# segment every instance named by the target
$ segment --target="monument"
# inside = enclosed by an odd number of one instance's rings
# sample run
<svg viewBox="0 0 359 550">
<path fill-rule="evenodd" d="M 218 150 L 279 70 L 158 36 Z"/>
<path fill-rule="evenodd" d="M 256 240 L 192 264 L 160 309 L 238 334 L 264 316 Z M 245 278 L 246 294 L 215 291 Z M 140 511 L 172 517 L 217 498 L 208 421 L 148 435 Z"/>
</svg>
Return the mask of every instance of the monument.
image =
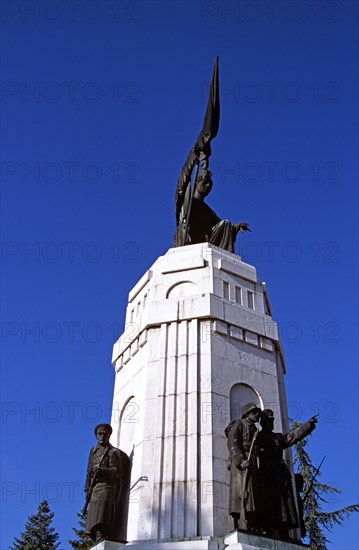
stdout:
<svg viewBox="0 0 359 550">
<path fill-rule="evenodd" d="M 222 550 L 272 548 L 279 550 L 298 548 L 300 531 L 291 531 L 292 542 L 266 536 L 266 523 L 272 529 L 264 507 L 258 506 L 261 489 L 257 475 L 267 475 L 265 489 L 270 486 L 271 470 L 265 471 L 256 462 L 271 455 L 271 443 L 277 436 L 289 433 L 284 377 L 286 370 L 277 324 L 272 318 L 266 285 L 259 280 L 254 267 L 242 261 L 234 251 L 234 243 L 238 233 L 249 230 L 246 222 L 233 223 L 220 219 L 204 201 L 213 185 L 209 165 L 212 139 L 217 135 L 219 123 L 218 58 L 215 64 L 203 127 L 182 169 L 176 188 L 176 229 L 173 246 L 150 267 L 129 293 L 124 332 L 114 345 L 112 361 L 115 371 L 111 443 L 131 457 L 131 491 L 128 515 L 126 547 L 136 550 Z M 246 473 L 245 490 L 255 493 L 253 515 L 245 503 L 246 525 L 236 510 L 230 508 L 232 471 L 228 459 L 235 461 L 230 442 L 237 441 L 240 430 L 246 456 L 238 464 Z M 271 426 L 262 438 L 254 426 L 264 409 L 270 409 L 275 419 L 276 434 Z M 281 462 L 283 450 L 287 473 L 286 483 L 292 483 L 293 466 L 291 454 L 283 443 L 279 457 L 273 457 L 272 469 Z M 115 550 L 121 545 L 106 540 L 101 550 Z M 290 495 L 296 507 L 294 484 Z M 246 440 L 242 430 L 249 430 Z"/>
</svg>

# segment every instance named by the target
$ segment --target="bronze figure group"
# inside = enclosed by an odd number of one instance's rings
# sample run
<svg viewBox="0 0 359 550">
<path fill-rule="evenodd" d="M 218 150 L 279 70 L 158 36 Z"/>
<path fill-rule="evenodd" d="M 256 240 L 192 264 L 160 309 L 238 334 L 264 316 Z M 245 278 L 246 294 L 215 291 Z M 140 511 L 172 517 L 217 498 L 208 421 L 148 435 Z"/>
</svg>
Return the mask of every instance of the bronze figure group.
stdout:
<svg viewBox="0 0 359 550">
<path fill-rule="evenodd" d="M 291 475 L 283 459 L 283 450 L 291 446 L 302 439 L 314 429 L 318 417 L 312 417 L 298 428 L 286 434 L 273 432 L 274 426 L 274 418 L 272 409 L 261 410 L 255 403 L 248 403 L 242 407 L 242 417 L 238 420 L 231 421 L 225 430 L 229 452 L 228 467 L 230 474 L 229 514 L 233 517 L 235 529 L 241 530 L 288 540 L 290 530 L 302 526 L 301 519 L 298 514 L 295 502 Z"/>
</svg>

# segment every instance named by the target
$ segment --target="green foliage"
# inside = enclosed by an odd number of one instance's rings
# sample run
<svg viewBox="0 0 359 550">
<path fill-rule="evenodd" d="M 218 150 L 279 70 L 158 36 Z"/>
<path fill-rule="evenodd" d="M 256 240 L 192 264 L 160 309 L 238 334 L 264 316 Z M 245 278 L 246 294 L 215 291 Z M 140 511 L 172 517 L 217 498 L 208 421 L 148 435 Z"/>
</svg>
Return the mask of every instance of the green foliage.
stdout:
<svg viewBox="0 0 359 550">
<path fill-rule="evenodd" d="M 306 495 L 304 505 L 304 521 L 311 550 L 327 550 L 327 545 L 330 541 L 325 536 L 324 530 L 331 531 L 335 525 L 342 526 L 344 521 L 354 512 L 359 512 L 359 504 L 350 505 L 339 510 L 329 512 L 323 511 L 321 505 L 329 502 L 325 497 L 335 494 L 341 493 L 341 489 L 319 482 L 320 471 L 312 483 L 313 477 L 316 473 L 316 469 L 312 464 L 311 460 L 305 448 L 308 442 L 307 437 L 295 444 L 296 452 L 294 459 L 299 474 L 303 475 L 304 485 L 304 495 Z M 294 429 L 300 426 L 300 423 L 296 422 L 292 424 Z"/>
<path fill-rule="evenodd" d="M 50 511 L 47 500 L 44 500 L 39 504 L 37 513 L 34 515 L 29 517 L 25 527 L 25 531 L 21 533 L 20 538 L 15 538 L 13 545 L 9 550 L 56 550 L 60 544 L 58 541 L 59 535 L 51 525 L 54 513 Z"/>
<path fill-rule="evenodd" d="M 91 538 L 86 532 L 85 528 L 86 522 L 86 514 L 85 516 L 81 513 L 77 513 L 78 518 L 79 528 L 71 528 L 75 533 L 77 537 L 75 540 L 67 540 L 73 549 L 78 550 L 88 550 L 94 544 Z"/>
</svg>

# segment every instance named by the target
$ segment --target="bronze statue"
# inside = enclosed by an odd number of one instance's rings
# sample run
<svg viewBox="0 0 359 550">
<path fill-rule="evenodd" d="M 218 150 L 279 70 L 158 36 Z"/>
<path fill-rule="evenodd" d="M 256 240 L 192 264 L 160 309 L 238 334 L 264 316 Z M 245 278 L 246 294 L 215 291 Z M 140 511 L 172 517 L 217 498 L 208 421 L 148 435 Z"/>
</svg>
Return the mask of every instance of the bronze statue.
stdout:
<svg viewBox="0 0 359 550">
<path fill-rule="evenodd" d="M 230 252 L 234 253 L 234 244 L 238 232 L 250 231 L 246 222 L 240 222 L 234 225 L 226 219 L 222 220 L 204 201 L 213 186 L 212 175 L 208 168 L 208 160 L 211 154 L 210 142 L 218 134 L 220 112 L 218 74 L 218 57 L 216 59 L 210 88 L 210 92 L 202 129 L 183 167 L 177 182 L 175 203 L 176 217 L 176 231 L 173 243 L 174 247 L 206 242 L 211 243 Z M 193 170 L 196 165 L 193 187 L 191 189 L 191 179 Z"/>
<path fill-rule="evenodd" d="M 233 517 L 235 529 L 255 532 L 259 534 L 264 534 L 264 519 L 267 507 L 267 502 L 258 453 L 257 437 L 260 427 L 256 424 L 260 417 L 261 410 L 255 403 L 248 403 L 243 406 L 241 420 L 232 420 L 225 430 L 229 452 L 228 467 L 230 476 L 229 514 Z"/>
<path fill-rule="evenodd" d="M 293 492 L 291 475 L 286 465 L 283 460 L 283 450 L 293 445 L 302 439 L 315 429 L 315 425 L 317 421 L 317 416 L 313 417 L 296 429 L 286 434 L 278 433 L 273 432 L 274 426 L 274 418 L 272 409 L 265 409 L 261 414 L 261 420 L 262 430 L 259 435 L 257 443 L 260 450 L 262 466 L 262 472 L 264 476 L 264 481 L 269 504 L 265 527 L 270 533 L 283 539 L 289 539 L 289 530 L 301 526 L 296 509 Z"/>
<path fill-rule="evenodd" d="M 110 424 L 100 424 L 94 429 L 98 444 L 90 450 L 85 486 L 86 498 L 86 503 L 83 511 L 84 515 L 89 505 L 86 523 L 86 529 L 95 543 L 105 540 L 111 540 L 117 542 L 126 542 L 127 516 L 129 493 L 130 463 L 127 454 L 111 445 L 109 441 L 112 430 Z"/>
</svg>

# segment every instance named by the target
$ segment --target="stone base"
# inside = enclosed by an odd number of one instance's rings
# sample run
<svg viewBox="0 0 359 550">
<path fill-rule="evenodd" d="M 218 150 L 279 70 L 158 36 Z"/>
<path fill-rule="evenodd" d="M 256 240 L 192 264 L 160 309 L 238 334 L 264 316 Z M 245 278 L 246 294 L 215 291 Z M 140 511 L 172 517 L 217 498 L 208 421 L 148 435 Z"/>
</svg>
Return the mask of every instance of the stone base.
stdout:
<svg viewBox="0 0 359 550">
<path fill-rule="evenodd" d="M 126 547 L 126 543 L 121 543 L 108 540 L 104 540 L 99 543 L 95 544 L 96 545 L 90 547 L 90 550 L 118 550 Z"/>
<path fill-rule="evenodd" d="M 215 537 L 199 537 L 176 539 L 156 540 L 131 541 L 126 544 L 107 540 L 92 546 L 90 550 L 118 550 L 126 548 L 129 550 L 226 550 L 302 550 L 309 547 L 299 542 L 280 541 L 270 538 L 237 531 L 233 531 L 223 538 Z"/>
<path fill-rule="evenodd" d="M 296 541 L 282 541 L 262 536 L 237 531 L 233 531 L 224 537 L 224 541 L 226 550 L 301 550 L 308 547 L 308 546 Z"/>
<path fill-rule="evenodd" d="M 152 540 L 134 541 L 127 543 L 126 548 L 133 550 L 224 550 L 225 546 L 222 538 L 208 536 L 208 537 L 202 536 L 204 537 L 197 537 L 177 539 L 172 539 L 157 541 L 159 540 Z"/>
</svg>

